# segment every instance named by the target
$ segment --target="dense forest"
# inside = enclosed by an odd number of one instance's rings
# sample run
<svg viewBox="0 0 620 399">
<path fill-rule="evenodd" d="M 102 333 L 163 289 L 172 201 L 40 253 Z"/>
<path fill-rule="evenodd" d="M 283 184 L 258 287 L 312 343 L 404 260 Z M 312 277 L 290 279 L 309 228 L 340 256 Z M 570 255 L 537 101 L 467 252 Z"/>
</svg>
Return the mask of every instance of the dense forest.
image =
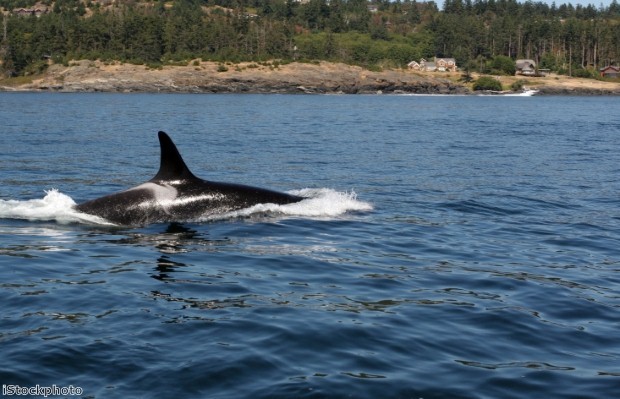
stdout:
<svg viewBox="0 0 620 399">
<path fill-rule="evenodd" d="M 362 65 L 370 68 L 403 67 L 412 60 L 431 59 L 436 56 L 455 58 L 460 69 L 499 73 L 511 70 L 502 66 L 519 58 L 534 59 L 539 67 L 574 76 L 596 77 L 599 67 L 620 64 L 620 4 L 615 0 L 607 7 L 559 5 L 528 1 L 502 0 L 446 0 L 441 10 L 436 3 L 411 0 L 192 0 L 159 1 L 129 0 L 46 0 L 36 3 L 41 12 L 26 16 L 35 4 L 35 0 L 0 0 L 3 17 L 0 48 L 0 69 L 7 77 L 41 72 L 50 62 L 65 63 L 73 59 L 117 60 L 154 66 L 183 62 L 193 59 L 236 62 L 250 60 L 278 59 L 283 62 L 325 60 Z"/>
</svg>

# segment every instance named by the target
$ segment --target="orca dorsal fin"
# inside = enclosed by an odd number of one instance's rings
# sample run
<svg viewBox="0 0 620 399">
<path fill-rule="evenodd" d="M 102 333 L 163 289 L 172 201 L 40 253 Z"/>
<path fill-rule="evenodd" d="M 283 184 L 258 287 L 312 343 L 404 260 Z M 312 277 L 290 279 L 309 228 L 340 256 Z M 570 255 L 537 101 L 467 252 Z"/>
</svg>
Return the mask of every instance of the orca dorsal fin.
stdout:
<svg viewBox="0 0 620 399">
<path fill-rule="evenodd" d="M 192 179 L 196 178 L 188 168 L 186 165 L 177 148 L 167 133 L 159 130 L 158 137 L 160 142 L 161 154 L 160 168 L 157 174 L 151 181 L 160 181 L 183 180 Z"/>
</svg>

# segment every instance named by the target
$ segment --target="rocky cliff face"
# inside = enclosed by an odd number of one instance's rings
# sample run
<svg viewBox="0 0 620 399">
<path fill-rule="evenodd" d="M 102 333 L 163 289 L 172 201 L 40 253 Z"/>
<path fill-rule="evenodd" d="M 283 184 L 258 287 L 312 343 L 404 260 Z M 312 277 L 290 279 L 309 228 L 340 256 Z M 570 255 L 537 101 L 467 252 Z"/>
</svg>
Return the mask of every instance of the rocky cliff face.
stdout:
<svg viewBox="0 0 620 399">
<path fill-rule="evenodd" d="M 194 62 L 187 66 L 167 66 L 157 69 L 150 69 L 144 66 L 117 63 L 108 65 L 98 61 L 78 61 L 69 66 L 51 65 L 43 77 L 32 82 L 15 88 L 19 90 L 34 90 L 76 92 L 168 92 L 203 93 L 378 93 L 458 94 L 470 92 L 466 87 L 438 75 L 434 76 L 417 74 L 406 71 L 396 71 L 372 72 L 359 67 L 342 64 L 323 63 L 317 64 L 296 63 L 281 65 L 248 63 L 235 65 L 224 65 L 208 62 Z"/>
</svg>

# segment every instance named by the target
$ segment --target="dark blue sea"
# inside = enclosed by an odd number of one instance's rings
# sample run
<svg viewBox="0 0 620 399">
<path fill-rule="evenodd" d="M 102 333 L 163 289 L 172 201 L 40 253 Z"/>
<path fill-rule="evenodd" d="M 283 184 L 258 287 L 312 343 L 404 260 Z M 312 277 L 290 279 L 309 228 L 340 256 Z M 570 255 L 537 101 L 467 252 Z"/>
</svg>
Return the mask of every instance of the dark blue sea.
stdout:
<svg viewBox="0 0 620 399">
<path fill-rule="evenodd" d="M 46 387 L 58 389 L 47 397 L 122 398 L 403 398 L 446 399 L 620 398 L 620 97 L 399 96 L 75 94 L 1 93 L 0 100 L 0 378 L 4 396 L 41 397 Z M 265 206 L 212 218 L 130 228 L 105 225 L 73 210 L 74 204 L 135 186 L 152 178 L 159 168 L 158 130 L 169 132 L 191 170 L 200 178 L 259 186 L 309 197 L 295 206 Z"/>
</svg>

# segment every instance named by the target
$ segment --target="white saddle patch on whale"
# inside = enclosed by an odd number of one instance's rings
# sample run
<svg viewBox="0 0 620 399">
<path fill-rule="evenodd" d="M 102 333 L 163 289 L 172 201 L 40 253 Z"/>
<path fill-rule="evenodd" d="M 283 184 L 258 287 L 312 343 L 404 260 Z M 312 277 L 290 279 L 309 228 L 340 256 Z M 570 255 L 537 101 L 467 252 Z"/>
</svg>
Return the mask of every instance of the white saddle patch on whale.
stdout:
<svg viewBox="0 0 620 399">
<path fill-rule="evenodd" d="M 220 201 L 224 199 L 225 195 L 220 193 L 212 194 L 206 194 L 184 197 L 179 197 L 179 194 L 176 188 L 170 184 L 159 184 L 151 182 L 147 182 L 138 186 L 134 187 L 127 191 L 139 190 L 143 189 L 147 190 L 152 194 L 153 198 L 140 203 L 136 206 L 143 208 L 147 208 L 156 205 L 161 206 L 166 213 L 171 206 L 186 205 L 194 202 L 205 201 Z M 173 181 L 172 184 L 181 182 L 178 181 Z"/>
<path fill-rule="evenodd" d="M 152 199 L 142 202 L 137 205 L 138 207 L 147 208 L 155 205 L 159 205 L 166 211 L 169 206 L 171 206 L 178 195 L 178 191 L 173 186 L 166 184 L 162 185 L 150 182 L 147 182 L 132 188 L 126 191 L 140 190 L 143 189 L 150 191 L 153 197 Z"/>
</svg>

